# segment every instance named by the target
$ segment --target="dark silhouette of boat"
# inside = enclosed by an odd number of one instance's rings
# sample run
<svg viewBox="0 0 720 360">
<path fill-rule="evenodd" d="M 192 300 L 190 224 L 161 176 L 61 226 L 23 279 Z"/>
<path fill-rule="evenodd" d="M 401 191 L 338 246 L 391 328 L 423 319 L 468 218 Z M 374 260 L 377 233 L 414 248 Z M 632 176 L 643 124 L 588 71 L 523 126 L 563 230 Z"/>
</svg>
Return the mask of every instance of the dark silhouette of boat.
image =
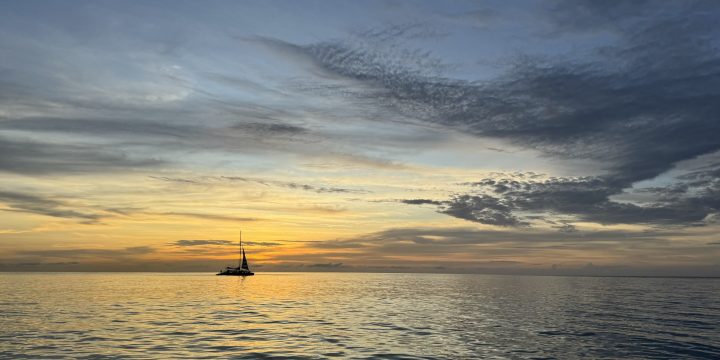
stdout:
<svg viewBox="0 0 720 360">
<path fill-rule="evenodd" d="M 220 272 L 215 275 L 236 276 L 251 276 L 255 274 L 251 271 L 250 271 L 245 253 L 244 247 L 242 245 L 242 236 L 240 231 L 239 246 L 239 267 L 227 267 Z"/>
</svg>

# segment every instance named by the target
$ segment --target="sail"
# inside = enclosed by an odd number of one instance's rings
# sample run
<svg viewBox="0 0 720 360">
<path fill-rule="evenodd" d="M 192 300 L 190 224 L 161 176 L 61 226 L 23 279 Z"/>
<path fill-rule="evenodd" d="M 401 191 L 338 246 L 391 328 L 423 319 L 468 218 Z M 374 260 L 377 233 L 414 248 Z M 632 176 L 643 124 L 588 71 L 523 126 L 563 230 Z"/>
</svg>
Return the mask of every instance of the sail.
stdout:
<svg viewBox="0 0 720 360">
<path fill-rule="evenodd" d="M 244 249 L 242 251 L 242 261 L 241 268 L 246 270 L 250 270 L 249 269 Z"/>
</svg>

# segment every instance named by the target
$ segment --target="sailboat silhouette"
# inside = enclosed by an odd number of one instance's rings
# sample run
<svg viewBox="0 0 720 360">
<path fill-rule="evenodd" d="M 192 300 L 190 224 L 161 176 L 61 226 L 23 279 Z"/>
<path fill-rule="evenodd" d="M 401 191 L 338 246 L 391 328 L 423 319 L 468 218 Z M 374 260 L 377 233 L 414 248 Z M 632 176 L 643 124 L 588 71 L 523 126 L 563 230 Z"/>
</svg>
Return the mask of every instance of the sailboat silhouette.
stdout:
<svg viewBox="0 0 720 360">
<path fill-rule="evenodd" d="M 240 230 L 239 241 L 239 258 L 238 267 L 231 267 L 229 266 L 222 270 L 215 275 L 238 276 L 250 276 L 255 275 L 249 268 L 244 248 L 242 244 L 242 233 Z"/>
</svg>

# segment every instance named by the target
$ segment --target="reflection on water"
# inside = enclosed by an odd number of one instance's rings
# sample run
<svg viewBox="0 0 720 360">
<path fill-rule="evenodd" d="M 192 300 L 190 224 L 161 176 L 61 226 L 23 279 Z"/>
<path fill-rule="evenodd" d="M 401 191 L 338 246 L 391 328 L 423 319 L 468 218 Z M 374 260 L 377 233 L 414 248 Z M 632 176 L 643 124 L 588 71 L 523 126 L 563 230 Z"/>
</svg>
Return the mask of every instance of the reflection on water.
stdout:
<svg viewBox="0 0 720 360">
<path fill-rule="evenodd" d="M 567 358 L 720 358 L 720 280 L 705 279 L 588 278 L 413 274 L 263 273 L 250 278 L 220 277 L 209 274 L 111 273 L 5 274 L 0 274 L 0 358 L 84 357 L 143 358 L 280 358 L 506 358 L 510 359 Z"/>
</svg>

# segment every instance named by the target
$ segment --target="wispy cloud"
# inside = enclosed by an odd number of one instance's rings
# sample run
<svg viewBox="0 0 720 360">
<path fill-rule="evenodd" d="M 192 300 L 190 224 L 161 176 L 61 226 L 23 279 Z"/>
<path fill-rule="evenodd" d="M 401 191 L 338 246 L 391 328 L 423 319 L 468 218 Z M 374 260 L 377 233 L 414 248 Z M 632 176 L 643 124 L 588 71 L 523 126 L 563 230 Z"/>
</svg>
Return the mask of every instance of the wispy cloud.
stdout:
<svg viewBox="0 0 720 360">
<path fill-rule="evenodd" d="M 245 222 L 258 221 L 262 219 L 251 217 L 242 217 L 226 215 L 218 214 L 203 213 L 193 212 L 165 212 L 160 215 L 172 216 L 176 216 L 196 218 L 200 219 L 209 220 L 220 221 L 241 222 Z"/>
<path fill-rule="evenodd" d="M 235 243 L 231 241 L 227 240 L 178 240 L 172 243 L 172 244 L 176 246 L 184 247 L 193 246 L 225 246 L 234 245 Z"/>
<path fill-rule="evenodd" d="M 32 175 L 41 175 L 55 173 L 83 173 L 100 171 L 105 172 L 125 171 L 137 168 L 149 168 L 164 165 L 165 161 L 155 158 L 139 158 L 129 156 L 121 151 L 105 149 L 103 146 L 90 144 L 73 144 L 40 142 L 23 138 L 10 139 L 0 136 L 0 151 L 3 155 L 0 159 L 0 171 Z"/>
<path fill-rule="evenodd" d="M 313 264 L 307 265 L 307 267 L 316 268 L 338 268 L 343 266 L 343 263 L 317 263 Z"/>
<path fill-rule="evenodd" d="M 172 243 L 173 245 L 181 247 L 206 246 L 237 246 L 237 242 L 228 240 L 178 240 Z M 242 243 L 248 246 L 278 246 L 283 244 L 274 242 L 260 242 L 246 241 Z"/>
<path fill-rule="evenodd" d="M 193 184 L 203 184 L 205 185 L 220 182 L 232 182 L 253 183 L 266 186 L 272 186 L 285 188 L 293 190 L 300 190 L 318 193 L 348 193 L 359 194 L 370 193 L 366 190 L 327 186 L 323 186 L 276 180 L 252 177 L 230 176 L 221 176 L 219 177 L 207 176 L 199 178 L 188 178 L 166 177 L 151 176 L 153 179 L 170 182 Z"/>
<path fill-rule="evenodd" d="M 96 223 L 106 215 L 95 212 L 86 212 L 75 210 L 68 204 L 62 201 L 26 193 L 6 191 L 0 191 L 0 201 L 5 203 L 10 207 L 4 211 L 11 211 L 24 212 L 54 217 L 62 218 L 77 219 L 87 223 Z"/>
<path fill-rule="evenodd" d="M 101 248 L 89 249 L 85 248 L 63 249 L 37 250 L 20 250 L 15 253 L 19 255 L 30 256 L 39 256 L 47 258 L 86 258 L 90 257 L 95 258 L 99 257 L 104 258 L 111 258 L 132 257 L 140 255 L 150 254 L 156 252 L 155 248 L 148 246 L 139 246 L 137 247 L 129 247 L 122 249 L 105 249 Z"/>
<path fill-rule="evenodd" d="M 322 186 L 316 186 L 291 182 L 244 177 L 232 176 L 224 176 L 221 178 L 229 181 L 252 182 L 268 186 L 277 186 L 292 189 L 310 191 L 318 193 L 367 193 L 367 191 L 354 189 L 336 187 Z"/>
</svg>

